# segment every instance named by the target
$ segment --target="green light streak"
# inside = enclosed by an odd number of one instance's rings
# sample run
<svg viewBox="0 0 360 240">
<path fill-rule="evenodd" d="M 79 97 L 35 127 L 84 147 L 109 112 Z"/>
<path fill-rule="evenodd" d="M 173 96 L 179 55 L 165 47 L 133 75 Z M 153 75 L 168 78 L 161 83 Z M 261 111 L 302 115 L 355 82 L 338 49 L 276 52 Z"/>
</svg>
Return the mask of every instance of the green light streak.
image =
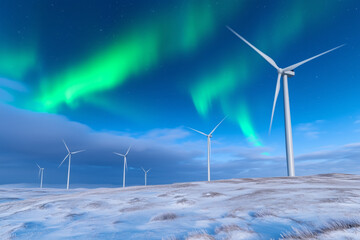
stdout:
<svg viewBox="0 0 360 240">
<path fill-rule="evenodd" d="M 232 120 L 238 124 L 241 130 L 245 137 L 252 145 L 257 146 L 263 146 L 257 135 L 255 131 L 255 129 L 252 123 L 250 112 L 248 109 L 248 103 L 242 98 L 241 100 L 235 101 L 233 101 L 229 100 L 234 98 L 222 98 L 221 101 L 221 106 L 224 113 L 229 116 L 229 119 Z"/>
<path fill-rule="evenodd" d="M 224 68 L 214 74 L 205 75 L 202 79 L 195 84 L 190 89 L 190 93 L 194 104 L 199 114 L 206 116 L 211 108 L 213 102 L 217 99 L 221 99 L 222 97 L 227 95 L 240 85 L 245 84 L 248 80 L 247 68 L 245 63 L 238 62 L 239 64 L 237 68 L 230 66 Z"/>
<path fill-rule="evenodd" d="M 94 57 L 78 66 L 72 68 L 52 79 L 44 81 L 43 94 L 40 99 L 43 104 L 41 111 L 56 111 L 56 108 L 62 103 L 66 103 L 74 107 L 74 101 L 79 98 L 95 92 L 110 89 L 124 82 L 129 77 L 154 65 L 157 61 L 157 57 L 156 50 L 158 41 L 156 35 L 150 32 L 144 33 L 141 38 L 135 35 L 131 35 L 122 40 L 120 44 L 113 45 L 105 51 L 101 52 Z"/>
<path fill-rule="evenodd" d="M 247 105 L 243 103 L 238 109 L 237 116 L 236 114 L 237 121 L 243 133 L 249 142 L 250 142 L 255 146 L 262 146 L 261 142 L 258 139 L 256 135 L 254 127 L 253 127 L 251 119 L 250 114 L 247 108 Z"/>
</svg>

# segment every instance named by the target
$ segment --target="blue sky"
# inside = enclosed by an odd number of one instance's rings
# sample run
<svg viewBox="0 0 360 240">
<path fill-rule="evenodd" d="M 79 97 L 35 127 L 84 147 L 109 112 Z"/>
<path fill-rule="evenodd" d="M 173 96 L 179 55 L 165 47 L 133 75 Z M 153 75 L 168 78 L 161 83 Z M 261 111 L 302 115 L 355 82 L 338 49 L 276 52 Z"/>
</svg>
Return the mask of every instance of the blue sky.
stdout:
<svg viewBox="0 0 360 240">
<path fill-rule="evenodd" d="M 162 184 L 176 182 L 206 180 L 206 138 L 189 130 L 189 126 L 208 133 L 225 115 L 229 116 L 214 133 L 212 149 L 212 179 L 281 176 L 286 176 L 282 88 L 277 103 L 271 136 L 268 132 L 276 81 L 276 70 L 227 29 L 228 25 L 276 61 L 280 67 L 285 67 L 342 44 L 347 45 L 295 69 L 296 76 L 289 79 L 290 104 L 293 130 L 296 175 L 336 172 L 359 174 L 358 162 L 360 149 L 359 73 L 360 41 L 360 4 L 356 1 L 268 1 L 262 0 L 227 3 L 202 1 L 112 1 L 15 1 L 5 0 L 0 3 L 0 109 L 1 113 L 0 138 L 0 184 L 23 183 L 38 183 L 36 162 L 45 167 L 44 185 L 66 184 L 66 166 L 57 167 L 67 153 L 61 139 L 65 139 L 71 149 L 86 149 L 86 152 L 74 156 L 72 163 L 71 183 L 89 185 L 122 185 L 122 159 L 111 153 L 125 151 L 129 145 L 133 146 L 128 158 L 127 184 L 132 185 L 144 184 L 141 166 L 152 169 L 149 175 L 149 184 Z"/>
</svg>

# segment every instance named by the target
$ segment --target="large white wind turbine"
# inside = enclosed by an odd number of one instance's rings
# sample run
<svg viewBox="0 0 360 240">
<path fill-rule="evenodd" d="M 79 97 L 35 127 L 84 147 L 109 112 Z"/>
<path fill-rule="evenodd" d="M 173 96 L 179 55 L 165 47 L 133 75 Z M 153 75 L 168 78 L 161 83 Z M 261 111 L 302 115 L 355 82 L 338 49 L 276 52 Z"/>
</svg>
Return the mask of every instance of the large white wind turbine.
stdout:
<svg viewBox="0 0 360 240">
<path fill-rule="evenodd" d="M 70 173 L 71 157 L 74 153 L 75 154 L 85 151 L 86 150 L 81 150 L 73 152 L 70 151 L 64 140 L 63 141 L 63 142 L 65 146 L 68 153 L 64 159 L 61 163 L 60 162 L 59 168 L 68 157 L 69 159 L 68 168 L 67 185 L 67 191 L 69 188 Z"/>
<path fill-rule="evenodd" d="M 151 169 L 151 168 L 146 171 L 146 169 L 145 171 L 143 167 L 142 170 L 144 171 L 145 175 L 145 187 L 147 184 L 147 174 Z"/>
<path fill-rule="evenodd" d="M 262 52 L 258 49 L 237 33 L 234 30 L 227 26 L 227 28 L 248 45 L 253 49 L 260 55 L 277 70 L 278 74 L 275 93 L 270 124 L 269 133 L 271 132 L 271 129 L 275 107 L 280 88 L 281 77 L 283 77 L 283 86 L 284 104 L 285 126 L 286 149 L 287 161 L 287 168 L 288 176 L 295 176 L 294 164 L 293 149 L 292 133 L 290 111 L 289 99 L 288 88 L 288 76 L 291 77 L 295 75 L 294 69 L 304 64 L 305 63 L 323 55 L 341 47 L 345 45 L 344 44 L 336 47 L 329 50 L 307 59 L 287 67 L 282 69 L 278 67 L 274 60 Z"/>
<path fill-rule="evenodd" d="M 124 162 L 123 177 L 123 188 L 125 188 L 125 168 L 127 168 L 127 158 L 126 158 L 130 150 L 131 146 L 130 146 L 125 154 L 121 154 L 116 152 L 114 152 L 114 154 L 124 157 Z"/>
<path fill-rule="evenodd" d="M 217 128 L 226 118 L 226 117 L 222 119 L 209 134 L 206 134 L 202 132 L 192 128 L 188 128 L 203 135 L 207 137 L 208 154 L 208 180 L 210 183 L 210 161 L 211 145 L 211 141 L 212 135 Z"/>
<path fill-rule="evenodd" d="M 43 176 L 44 168 L 41 168 L 36 162 L 37 167 L 38 165 L 39 170 L 39 174 L 38 174 L 41 180 L 40 181 L 40 188 L 42 188 L 43 184 Z"/>
</svg>

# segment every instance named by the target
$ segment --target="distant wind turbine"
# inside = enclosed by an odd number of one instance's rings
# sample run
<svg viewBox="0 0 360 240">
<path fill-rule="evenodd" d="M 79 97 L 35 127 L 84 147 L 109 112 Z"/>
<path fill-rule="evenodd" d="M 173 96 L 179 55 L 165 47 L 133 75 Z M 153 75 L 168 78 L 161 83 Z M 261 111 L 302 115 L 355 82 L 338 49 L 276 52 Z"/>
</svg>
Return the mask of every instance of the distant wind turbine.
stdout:
<svg viewBox="0 0 360 240">
<path fill-rule="evenodd" d="M 294 163 L 293 150 L 292 131 L 291 124 L 290 109 L 288 89 L 288 76 L 291 77 L 295 75 L 294 69 L 304 64 L 305 63 L 323 55 L 339 48 L 345 45 L 345 44 L 336 47 L 329 50 L 307 59 L 287 67 L 282 69 L 278 67 L 274 60 L 262 52 L 237 33 L 234 30 L 227 26 L 228 29 L 248 45 L 260 55 L 277 70 L 278 74 L 275 93 L 270 124 L 269 131 L 270 134 L 271 130 L 275 108 L 276 103 L 280 88 L 281 77 L 283 77 L 283 86 L 284 104 L 285 126 L 286 147 L 287 163 L 287 168 L 288 176 L 295 176 Z"/>
<path fill-rule="evenodd" d="M 226 117 L 222 119 L 209 134 L 206 134 L 202 132 L 192 128 L 188 128 L 203 135 L 207 137 L 208 154 L 208 180 L 210 183 L 210 161 L 211 145 L 211 141 L 212 135 L 217 128 L 227 117 Z"/>
<path fill-rule="evenodd" d="M 38 174 L 41 180 L 40 181 L 40 188 L 42 188 L 43 184 L 43 174 L 44 168 L 41 168 L 36 162 L 37 167 L 38 165 L 39 170 L 39 174 Z"/>
<path fill-rule="evenodd" d="M 60 167 L 67 158 L 69 158 L 68 168 L 67 185 L 67 191 L 69 188 L 70 173 L 71 157 L 74 153 L 75 154 L 85 151 L 86 150 L 81 150 L 73 152 L 70 151 L 64 140 L 63 141 L 63 142 L 65 146 L 68 153 L 64 159 L 60 164 L 58 167 Z"/>
<path fill-rule="evenodd" d="M 142 170 L 144 171 L 145 175 L 145 187 L 147 184 L 147 174 L 151 169 L 151 168 L 146 171 L 146 169 L 145 171 L 143 167 Z"/>
<path fill-rule="evenodd" d="M 124 161 L 123 176 L 123 188 L 125 188 L 125 167 L 127 170 L 127 158 L 126 158 L 131 148 L 131 146 L 130 146 L 125 154 L 121 154 L 116 152 L 114 152 L 114 154 L 124 157 Z"/>
</svg>

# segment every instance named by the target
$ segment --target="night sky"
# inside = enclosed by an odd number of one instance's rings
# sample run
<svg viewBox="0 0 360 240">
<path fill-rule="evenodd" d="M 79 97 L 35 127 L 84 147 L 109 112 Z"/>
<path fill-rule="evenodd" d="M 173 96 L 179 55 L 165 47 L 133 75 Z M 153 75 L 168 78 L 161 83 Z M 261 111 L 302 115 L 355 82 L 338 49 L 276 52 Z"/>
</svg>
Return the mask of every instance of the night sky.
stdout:
<svg viewBox="0 0 360 240">
<path fill-rule="evenodd" d="M 145 181 L 141 167 L 153 169 L 148 173 L 148 184 L 160 184 L 207 180 L 206 137 L 191 131 L 188 126 L 207 133 L 225 116 L 229 116 L 212 135 L 211 179 L 286 176 L 283 98 L 281 89 L 275 112 L 272 133 L 268 134 L 277 74 L 276 70 L 248 46 L 226 28 L 230 27 L 272 58 L 283 68 L 342 44 L 345 46 L 297 68 L 295 77 L 289 79 L 290 108 L 292 120 L 296 176 L 334 172 L 360 174 L 360 2 L 356 0 L 304 0 L 182 1 L 50 0 L 1 0 L 0 8 L 0 184 L 39 184 L 37 164 L 44 168 L 44 186 L 66 186 L 67 163 L 57 168 L 67 153 L 61 139 L 66 141 L 71 150 L 87 150 L 72 157 L 70 186 L 122 186 L 123 159 L 112 152 L 124 152 L 132 145 L 128 158 L 127 185 L 141 185 Z"/>
</svg>

